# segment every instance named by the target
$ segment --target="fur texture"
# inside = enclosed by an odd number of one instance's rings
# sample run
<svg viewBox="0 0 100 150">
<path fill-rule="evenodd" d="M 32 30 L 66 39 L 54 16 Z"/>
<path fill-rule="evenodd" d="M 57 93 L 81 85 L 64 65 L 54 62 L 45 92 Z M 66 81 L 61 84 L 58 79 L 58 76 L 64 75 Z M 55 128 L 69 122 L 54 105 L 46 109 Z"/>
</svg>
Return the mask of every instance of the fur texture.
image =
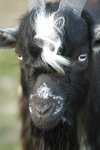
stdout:
<svg viewBox="0 0 100 150">
<path fill-rule="evenodd" d="M 16 52 L 20 61 L 21 77 L 22 94 L 20 98 L 20 114 L 22 122 L 22 129 L 21 134 L 23 146 L 23 150 L 100 150 L 100 51 L 95 54 L 93 53 L 94 35 L 94 21 L 92 16 L 85 10 L 83 10 L 81 17 L 75 13 L 71 7 L 66 6 L 58 11 L 59 3 L 47 4 L 45 7 L 41 8 L 41 6 L 44 2 L 40 0 L 33 4 L 37 7 L 32 7 L 30 12 L 27 13 L 21 20 L 20 25 L 15 35 L 12 29 L 7 34 L 6 30 L 0 30 L 0 46 L 10 46 L 12 47 L 16 45 Z M 97 44 L 99 44 L 99 39 L 97 39 Z"/>
<path fill-rule="evenodd" d="M 36 41 L 33 42 L 33 37 L 39 37 L 40 32 L 39 31 L 39 27 L 37 27 L 37 17 L 34 21 L 34 16 L 36 15 L 33 9 L 30 14 L 28 14 L 22 19 L 19 32 L 18 46 L 17 53 L 21 53 L 23 57 L 23 62 L 22 60 L 21 65 L 22 74 L 21 83 L 23 88 L 24 98 L 24 102 L 22 99 L 23 104 L 21 108 L 22 114 L 21 112 L 21 117 L 23 121 L 22 136 L 23 142 L 23 146 L 24 150 L 30 149 L 31 150 L 56 150 L 54 149 L 61 150 L 81 150 L 85 149 L 90 150 L 95 150 L 96 144 L 92 145 L 91 139 L 95 137 L 95 134 L 89 135 L 93 131 L 90 124 L 91 117 L 90 109 L 89 107 L 91 102 L 88 100 L 90 99 L 89 95 L 92 95 L 91 91 L 92 85 L 90 89 L 89 89 L 92 78 L 93 67 L 92 52 L 93 28 L 94 23 L 90 15 L 85 11 L 84 11 L 82 15 L 82 19 L 76 16 L 71 9 L 66 9 L 68 10 L 64 10 L 63 15 L 64 19 L 67 20 L 64 24 L 64 30 L 65 34 L 63 36 L 62 51 L 61 49 L 60 55 L 71 59 L 73 63 L 68 67 L 63 67 L 66 76 L 61 76 L 57 75 L 53 67 L 51 68 L 52 65 L 40 58 L 43 51 L 39 45 L 35 44 Z M 64 99 L 63 104 L 63 112 L 61 108 L 61 117 L 59 114 L 60 121 L 55 125 L 55 127 L 45 131 L 46 126 L 46 122 L 42 129 L 37 127 L 31 119 L 28 106 L 29 89 L 33 86 L 35 88 L 31 90 L 36 93 L 43 84 L 45 80 L 45 83 L 49 85 L 51 90 L 53 90 L 58 93 L 62 93 L 65 94 L 60 96 Z M 47 11 L 48 15 L 51 11 L 55 11 L 57 9 L 57 5 L 47 5 Z M 82 62 L 78 61 L 79 54 L 87 54 L 87 58 Z M 29 19 L 31 15 L 32 23 L 36 23 L 35 29 L 31 24 L 29 24 L 30 20 Z M 47 37 L 51 31 L 42 34 L 41 38 L 45 35 Z M 49 96 L 48 90 L 44 90 L 42 94 L 42 99 L 45 91 Z M 29 59 L 30 60 L 24 61 L 26 57 L 26 51 Z M 63 87 L 59 89 L 59 83 Z M 56 77 L 58 83 L 55 84 Z M 89 126 L 92 129 L 89 132 Z M 33 107 L 29 110 L 32 112 Z M 32 98 L 34 94 L 31 92 Z M 22 48 L 20 52 L 20 47 L 24 47 Z M 45 58 L 48 58 L 46 54 Z M 66 94 L 66 100 L 64 97 Z M 37 102 L 40 103 L 37 99 Z M 24 43 L 22 42 L 24 39 Z M 38 95 L 41 93 L 40 91 Z"/>
</svg>

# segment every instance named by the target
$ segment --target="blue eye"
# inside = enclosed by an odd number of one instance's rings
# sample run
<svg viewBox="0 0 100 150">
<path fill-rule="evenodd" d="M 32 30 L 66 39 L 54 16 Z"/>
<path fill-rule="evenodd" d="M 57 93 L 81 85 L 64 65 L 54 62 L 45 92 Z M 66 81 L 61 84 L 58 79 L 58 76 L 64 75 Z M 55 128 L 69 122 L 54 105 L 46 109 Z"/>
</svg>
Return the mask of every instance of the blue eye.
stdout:
<svg viewBox="0 0 100 150">
<path fill-rule="evenodd" d="M 87 58 L 87 54 L 82 54 L 78 57 L 78 61 L 82 62 L 86 61 Z"/>
</svg>

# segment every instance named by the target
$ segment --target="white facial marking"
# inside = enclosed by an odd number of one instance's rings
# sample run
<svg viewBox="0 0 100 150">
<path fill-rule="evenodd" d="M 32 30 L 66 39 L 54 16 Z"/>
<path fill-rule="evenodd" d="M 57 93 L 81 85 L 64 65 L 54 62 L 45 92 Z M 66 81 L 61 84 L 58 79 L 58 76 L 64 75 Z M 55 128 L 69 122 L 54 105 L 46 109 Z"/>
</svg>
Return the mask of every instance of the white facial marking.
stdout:
<svg viewBox="0 0 100 150">
<path fill-rule="evenodd" d="M 35 96 L 40 98 L 43 99 L 47 99 L 51 98 L 55 100 L 59 100 L 59 102 L 63 100 L 63 97 L 59 96 L 53 95 L 50 88 L 45 84 L 47 83 L 43 83 L 39 88 L 40 89 L 38 89 L 36 94 L 30 95 L 30 100 Z"/>
<path fill-rule="evenodd" d="M 39 86 L 41 87 L 37 90 L 37 94 L 39 98 L 48 99 L 51 94 L 52 94 L 50 88 L 49 89 L 45 83 L 44 82 L 42 86 Z"/>
<path fill-rule="evenodd" d="M 61 40 L 59 34 L 58 36 L 59 32 L 63 37 L 64 32 L 63 34 L 63 29 L 65 22 L 65 21 L 64 17 L 60 16 L 56 16 L 56 15 L 55 11 L 54 13 L 48 13 L 43 10 L 39 10 L 41 11 L 37 13 L 35 21 L 35 27 L 36 35 L 35 37 L 39 39 L 43 39 L 44 42 L 47 43 L 45 42 L 49 43 L 53 42 L 54 46 L 55 47 L 60 41 L 60 47 L 61 45 Z"/>
<path fill-rule="evenodd" d="M 36 33 L 35 37 L 34 38 L 37 42 L 37 46 L 41 47 L 42 49 L 41 57 L 44 62 L 48 64 L 54 69 L 58 72 L 64 74 L 64 70 L 63 70 L 62 66 L 66 66 L 70 65 L 70 60 L 67 58 L 62 57 L 64 56 L 58 55 L 59 49 L 60 47 L 61 49 L 62 45 L 61 37 L 63 37 L 64 33 L 65 18 L 63 16 L 59 15 L 56 14 L 56 12 L 52 13 L 48 13 L 44 10 L 40 10 L 37 14 L 35 19 L 35 23 L 32 25 Z M 43 41 L 41 42 L 38 45 L 38 41 Z"/>
</svg>

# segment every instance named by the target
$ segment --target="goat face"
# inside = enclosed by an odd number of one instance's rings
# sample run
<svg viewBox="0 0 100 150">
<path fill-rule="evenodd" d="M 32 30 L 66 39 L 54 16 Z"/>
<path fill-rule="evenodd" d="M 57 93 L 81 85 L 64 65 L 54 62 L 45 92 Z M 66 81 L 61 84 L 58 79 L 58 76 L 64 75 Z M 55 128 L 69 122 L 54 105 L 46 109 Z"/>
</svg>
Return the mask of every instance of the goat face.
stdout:
<svg viewBox="0 0 100 150">
<path fill-rule="evenodd" d="M 90 58 L 91 52 L 91 41 L 90 39 L 87 25 L 84 20 L 76 16 L 73 12 L 69 10 L 59 13 L 54 16 L 55 13 L 50 14 L 50 13 L 43 14 L 43 12 L 37 14 L 33 9 L 28 16 L 25 16 L 22 21 L 19 29 L 18 38 L 17 48 L 16 52 L 17 52 L 21 60 L 20 64 L 22 72 L 22 84 L 29 103 L 29 110 L 33 121 L 36 126 L 42 128 L 51 128 L 55 126 L 62 120 L 68 123 L 72 124 L 73 117 L 77 118 L 76 115 L 79 110 L 80 106 L 83 102 L 85 98 L 88 86 L 87 79 L 90 71 L 88 70 L 89 66 L 88 62 Z M 41 21 L 45 28 L 41 31 L 40 26 Z"/>
<path fill-rule="evenodd" d="M 0 30 L 0 46 L 10 46 L 14 47 L 16 41 L 16 52 L 20 61 L 21 75 L 21 82 L 24 94 L 26 98 L 26 104 L 32 119 L 34 125 L 40 128 L 48 129 L 52 128 L 56 126 L 60 123 L 65 123 L 67 127 L 70 125 L 76 124 L 77 114 L 85 102 L 88 90 L 89 82 L 88 78 L 90 77 L 91 73 L 91 68 L 92 62 L 91 58 L 92 54 L 92 48 L 93 38 L 92 40 L 93 33 L 92 24 L 92 20 L 89 14 L 84 12 L 81 19 L 71 8 L 66 7 L 66 9 L 56 11 L 58 6 L 54 5 L 49 5 L 45 10 L 37 11 L 37 9 L 32 9 L 28 14 L 24 16 L 21 22 L 20 26 L 18 30 L 13 32 L 11 29 L 7 30 Z M 100 40 L 100 37 L 95 38 Z"/>
</svg>

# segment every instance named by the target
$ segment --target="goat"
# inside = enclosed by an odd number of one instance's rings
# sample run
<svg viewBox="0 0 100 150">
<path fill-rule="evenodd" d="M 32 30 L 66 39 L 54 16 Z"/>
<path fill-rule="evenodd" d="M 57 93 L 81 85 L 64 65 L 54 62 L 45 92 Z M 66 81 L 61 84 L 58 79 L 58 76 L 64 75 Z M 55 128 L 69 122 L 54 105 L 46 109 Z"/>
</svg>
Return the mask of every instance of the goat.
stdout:
<svg viewBox="0 0 100 150">
<path fill-rule="evenodd" d="M 20 65 L 21 73 L 21 82 L 22 90 L 21 107 L 22 131 L 23 149 L 26 150 L 100 150 L 100 42 L 100 25 L 96 25 L 94 20 L 90 13 L 84 9 L 85 4 L 87 0 L 62 0 L 59 2 L 51 3 L 47 3 L 43 0 L 29 0 L 29 12 L 27 12 L 21 20 L 18 28 L 14 29 L 0 29 L 0 47 L 9 48 L 16 48 L 16 53 L 18 57 Z"/>
</svg>

